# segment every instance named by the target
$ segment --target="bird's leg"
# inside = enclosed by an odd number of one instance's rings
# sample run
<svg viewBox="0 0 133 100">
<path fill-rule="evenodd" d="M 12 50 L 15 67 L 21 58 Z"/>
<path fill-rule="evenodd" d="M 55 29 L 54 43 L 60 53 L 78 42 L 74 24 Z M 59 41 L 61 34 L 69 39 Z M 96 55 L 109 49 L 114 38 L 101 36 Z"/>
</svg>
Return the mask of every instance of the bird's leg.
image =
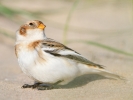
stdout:
<svg viewBox="0 0 133 100">
<path fill-rule="evenodd" d="M 45 83 L 41 83 L 43 84 L 39 84 L 37 87 L 38 90 L 48 90 L 53 89 L 53 85 L 51 84 Z"/>
<path fill-rule="evenodd" d="M 43 83 L 38 85 L 37 88 L 39 90 L 49 90 L 54 88 L 54 85 L 56 85 L 60 83 L 61 82 L 63 81 L 57 81 L 56 83 L 52 84 Z"/>
<path fill-rule="evenodd" d="M 37 87 L 41 84 L 43 83 L 34 83 L 33 85 L 25 84 L 21 87 L 24 88 L 33 88 L 33 89 Z"/>
</svg>

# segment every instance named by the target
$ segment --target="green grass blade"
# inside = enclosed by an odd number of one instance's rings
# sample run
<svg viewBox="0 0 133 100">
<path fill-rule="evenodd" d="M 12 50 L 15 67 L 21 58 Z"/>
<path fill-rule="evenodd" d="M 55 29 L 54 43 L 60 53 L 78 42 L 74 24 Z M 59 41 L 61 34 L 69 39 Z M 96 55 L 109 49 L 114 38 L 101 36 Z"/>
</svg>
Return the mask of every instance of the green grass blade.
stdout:
<svg viewBox="0 0 133 100">
<path fill-rule="evenodd" d="M 69 43 L 78 42 L 80 42 L 92 45 L 105 49 L 119 54 L 123 54 L 124 55 L 133 57 L 133 54 L 131 53 L 125 52 L 127 51 L 120 50 L 116 48 L 112 47 L 102 44 L 95 42 L 91 41 L 77 40 L 75 41 L 69 41 Z"/>
<path fill-rule="evenodd" d="M 69 24 L 72 14 L 76 7 L 79 1 L 80 0 L 75 0 L 75 1 L 69 12 L 68 16 L 67 17 L 64 29 L 63 38 L 63 43 L 66 44 L 67 42 L 67 34 L 69 26 Z"/>
<path fill-rule="evenodd" d="M 17 10 L 19 9 L 16 10 L 9 7 L 7 7 L 3 5 L 0 4 L 0 14 L 10 19 L 11 20 L 16 22 L 14 18 L 16 18 L 13 16 L 20 15 L 25 15 L 32 18 L 39 18 L 36 13 L 35 15 L 34 12 L 32 12 L 24 10 Z"/>
<path fill-rule="evenodd" d="M 5 6 L 1 5 L 0 6 L 0 14 L 5 15 L 3 16 L 11 17 L 17 13 L 17 11 L 9 8 Z"/>
<path fill-rule="evenodd" d="M 15 38 L 15 36 L 10 33 L 13 33 L 6 30 L 4 30 L 0 28 L 0 34 L 1 34 L 5 36 L 14 40 Z"/>
</svg>

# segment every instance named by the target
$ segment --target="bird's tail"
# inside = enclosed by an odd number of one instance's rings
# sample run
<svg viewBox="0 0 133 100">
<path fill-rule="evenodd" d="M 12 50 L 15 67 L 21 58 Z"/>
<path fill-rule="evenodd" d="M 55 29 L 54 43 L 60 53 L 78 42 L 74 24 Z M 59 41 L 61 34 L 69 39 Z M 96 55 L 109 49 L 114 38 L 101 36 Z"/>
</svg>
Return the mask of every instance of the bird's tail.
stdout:
<svg viewBox="0 0 133 100">
<path fill-rule="evenodd" d="M 103 66 L 99 65 L 93 66 L 95 65 L 92 66 L 84 65 L 84 68 L 83 65 L 82 65 L 80 66 L 79 67 L 80 71 L 81 71 L 80 75 L 89 74 L 98 74 L 104 76 L 108 78 L 116 79 L 127 80 L 123 77 L 113 73 L 106 70 L 105 70 Z"/>
<path fill-rule="evenodd" d="M 105 77 L 114 79 L 118 79 L 125 80 L 125 78 L 116 74 L 110 72 L 103 69 L 101 71 L 100 69 L 99 75 L 105 76 Z"/>
</svg>

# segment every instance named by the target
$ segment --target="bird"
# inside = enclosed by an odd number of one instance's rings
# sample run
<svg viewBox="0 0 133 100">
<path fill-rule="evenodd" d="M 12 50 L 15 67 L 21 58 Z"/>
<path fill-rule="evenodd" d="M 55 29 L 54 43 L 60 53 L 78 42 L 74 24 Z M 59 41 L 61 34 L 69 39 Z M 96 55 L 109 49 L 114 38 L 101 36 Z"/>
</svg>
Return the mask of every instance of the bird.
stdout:
<svg viewBox="0 0 133 100">
<path fill-rule="evenodd" d="M 53 89 L 55 85 L 66 85 L 77 77 L 82 75 L 89 74 L 98 74 L 108 78 L 121 79 L 122 77 L 106 70 L 105 69 L 103 65 L 97 64 L 87 59 L 79 53 L 63 44 L 58 42 L 53 39 L 49 38 L 46 37 L 45 30 L 46 26 L 42 21 L 36 20 L 31 20 L 33 21 L 29 21 L 24 24 L 17 30 L 16 35 L 15 52 L 18 62 L 19 65 L 23 73 L 24 73 L 29 77 L 34 80 L 34 84 L 30 85 L 29 84 L 25 84 L 21 87 L 24 88 L 31 88 L 41 90 L 46 90 Z"/>
</svg>

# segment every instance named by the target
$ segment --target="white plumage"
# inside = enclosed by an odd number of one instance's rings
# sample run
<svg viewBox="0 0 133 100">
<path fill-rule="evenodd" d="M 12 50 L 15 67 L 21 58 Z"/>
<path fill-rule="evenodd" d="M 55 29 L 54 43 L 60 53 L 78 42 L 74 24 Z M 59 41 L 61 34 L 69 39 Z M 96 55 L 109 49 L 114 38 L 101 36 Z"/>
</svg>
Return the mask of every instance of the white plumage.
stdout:
<svg viewBox="0 0 133 100">
<path fill-rule="evenodd" d="M 43 30 L 45 27 L 45 26 L 42 22 L 38 21 L 30 21 L 30 22 L 22 26 L 21 27 L 19 31 L 17 32 L 16 47 L 16 56 L 17 54 L 19 64 L 23 72 L 29 76 L 29 77 L 33 78 L 36 82 L 41 83 L 48 83 L 53 84 L 59 81 L 61 81 L 59 84 L 63 85 L 68 83 L 74 79 L 75 77 L 86 74 L 93 73 L 103 75 L 106 77 L 115 78 L 120 78 L 119 76 L 111 73 L 105 70 L 101 65 L 97 64 L 94 63 L 88 60 L 78 53 L 71 49 L 65 46 L 64 45 L 53 40 L 48 38 L 47 39 Z M 22 27 L 24 29 L 21 31 Z M 32 25 L 29 24 L 33 23 L 32 24 Z"/>
</svg>

